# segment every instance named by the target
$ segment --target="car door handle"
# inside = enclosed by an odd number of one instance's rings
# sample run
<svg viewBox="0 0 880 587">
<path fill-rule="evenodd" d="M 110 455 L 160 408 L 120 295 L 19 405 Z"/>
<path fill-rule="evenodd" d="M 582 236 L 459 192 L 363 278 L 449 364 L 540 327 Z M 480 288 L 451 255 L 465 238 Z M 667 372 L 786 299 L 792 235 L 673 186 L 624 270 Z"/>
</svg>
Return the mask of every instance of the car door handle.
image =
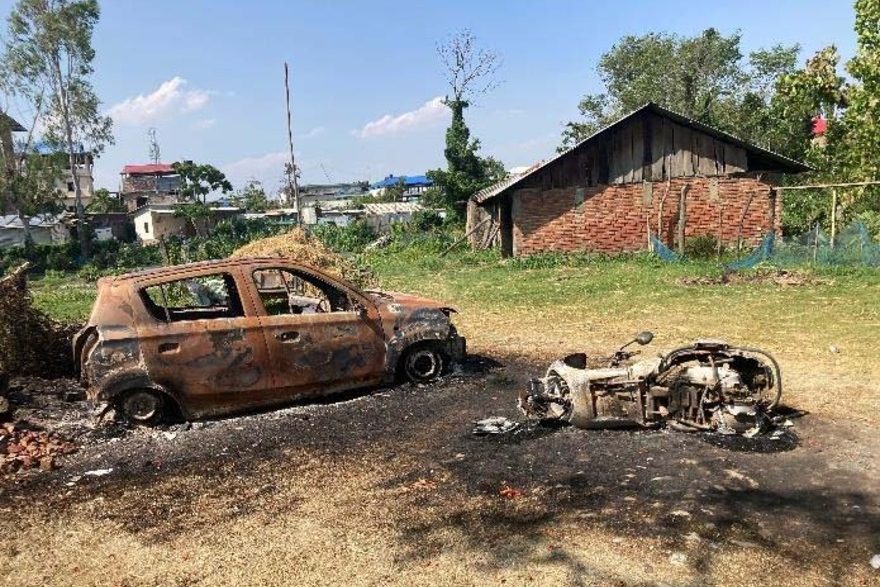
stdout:
<svg viewBox="0 0 880 587">
<path fill-rule="evenodd" d="M 158 346 L 158 352 L 164 354 L 177 352 L 179 349 L 179 343 L 160 343 Z"/>
<path fill-rule="evenodd" d="M 295 342 L 299 340 L 299 332 L 295 331 L 287 331 L 276 334 L 275 338 L 280 341 L 284 343 L 290 343 Z"/>
</svg>

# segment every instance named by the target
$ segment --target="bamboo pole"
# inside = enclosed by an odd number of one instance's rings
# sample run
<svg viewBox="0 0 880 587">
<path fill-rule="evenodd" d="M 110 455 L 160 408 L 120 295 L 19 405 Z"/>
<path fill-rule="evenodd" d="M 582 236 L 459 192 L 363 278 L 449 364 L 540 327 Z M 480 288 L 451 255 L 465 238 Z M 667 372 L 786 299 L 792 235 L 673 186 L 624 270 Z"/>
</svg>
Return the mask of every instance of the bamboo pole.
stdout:
<svg viewBox="0 0 880 587">
<path fill-rule="evenodd" d="M 292 132 L 292 126 L 290 102 L 290 94 L 288 64 L 285 61 L 284 66 L 285 90 L 286 103 L 287 123 L 289 149 L 290 169 L 288 176 L 288 188 L 293 198 L 293 203 L 297 213 L 297 226 L 302 226 L 302 217 L 298 191 Z"/>
<path fill-rule="evenodd" d="M 788 190 L 801 190 L 814 189 L 837 188 L 841 188 L 880 185 L 880 181 L 864 181 L 860 182 L 838 183 L 790 186 L 776 186 L 770 189 L 779 191 Z"/>
<path fill-rule="evenodd" d="M 685 232 L 687 219 L 686 206 L 686 195 L 689 187 L 686 185 L 681 188 L 679 204 L 679 221 L 677 229 L 678 251 L 680 255 L 684 255 L 685 241 Z"/>
<path fill-rule="evenodd" d="M 671 179 L 667 180 L 664 192 L 659 204 L 657 224 L 657 237 L 660 242 L 663 242 L 663 223 L 662 219 L 664 204 L 667 197 L 669 193 L 671 185 Z"/>
<path fill-rule="evenodd" d="M 831 221 L 830 244 L 830 248 L 833 249 L 835 245 L 837 222 L 837 203 L 838 199 L 837 194 L 837 188 L 832 189 L 832 198 Z"/>
<path fill-rule="evenodd" d="M 438 257 L 443 257 L 447 254 L 457 246 L 464 241 L 474 232 L 491 219 L 488 217 L 475 226 L 462 237 L 453 243 L 445 250 Z"/>
</svg>

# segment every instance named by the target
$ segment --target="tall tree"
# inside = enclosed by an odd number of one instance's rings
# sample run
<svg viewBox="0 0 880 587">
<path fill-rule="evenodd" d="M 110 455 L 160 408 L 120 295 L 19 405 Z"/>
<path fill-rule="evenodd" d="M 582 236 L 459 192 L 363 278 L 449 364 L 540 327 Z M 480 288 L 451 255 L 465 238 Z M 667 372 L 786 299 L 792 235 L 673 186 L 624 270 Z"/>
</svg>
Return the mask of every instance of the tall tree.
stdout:
<svg viewBox="0 0 880 587">
<path fill-rule="evenodd" d="M 846 80 L 839 70 L 840 58 L 834 46 L 823 48 L 807 61 L 804 68 L 783 77 L 778 83 L 776 101 L 780 122 L 797 127 L 810 127 L 813 120 L 820 116 L 826 123 L 824 137 L 812 139 L 808 133 L 802 144 L 805 160 L 815 169 L 803 180 L 810 183 L 880 181 L 880 160 L 877 155 L 880 150 L 880 0 L 856 0 L 855 8 L 856 55 L 845 65 L 851 80 Z M 784 222 L 789 230 L 801 232 L 810 229 L 818 222 L 829 228 L 831 207 L 828 192 L 810 190 L 786 199 Z M 845 189 L 840 192 L 838 211 L 843 213 L 843 218 L 863 220 L 874 235 L 880 238 L 880 190 L 875 185 Z"/>
<path fill-rule="evenodd" d="M 112 196 L 110 192 L 104 188 L 98 188 L 95 192 L 86 210 L 93 213 L 115 213 L 126 212 L 126 208 L 123 202 L 117 197 Z"/>
<path fill-rule="evenodd" d="M 47 142 L 62 148 L 66 153 L 71 172 L 76 173 L 78 153 L 85 150 L 98 156 L 107 145 L 113 143 L 111 120 L 99 113 L 100 103 L 90 82 L 95 54 L 92 44 L 93 31 L 101 15 L 97 0 L 19 0 L 10 14 L 6 50 L 9 70 L 32 85 L 46 88 L 44 121 Z M 81 187 L 79 181 L 74 181 L 76 212 L 80 227 L 78 234 L 82 256 L 88 257 L 89 249 Z"/>
<path fill-rule="evenodd" d="M 649 102 L 654 102 L 696 120 L 725 129 L 745 139 L 763 143 L 773 142 L 786 143 L 789 136 L 767 136 L 772 124 L 771 105 L 776 79 L 794 70 L 800 47 L 779 45 L 751 53 L 745 63 L 740 47 L 741 34 L 737 33 L 726 36 L 711 28 L 692 38 L 662 33 L 651 33 L 641 36 L 625 36 L 600 58 L 597 69 L 605 87 L 604 93 L 585 95 L 579 105 L 582 119 L 566 124 L 561 149 L 572 146 L 613 121 Z"/>
<path fill-rule="evenodd" d="M 197 234 L 201 233 L 199 220 L 209 218 L 211 211 L 207 204 L 207 195 L 218 191 L 224 194 L 232 191 L 232 185 L 220 170 L 209 164 L 196 164 L 191 161 L 173 162 L 172 169 L 180 176 L 180 184 L 179 199 L 184 205 L 179 207 L 175 213 L 189 219 Z"/>
<path fill-rule="evenodd" d="M 42 97 L 43 93 L 40 88 L 21 83 L 21 79 L 8 69 L 8 62 L 5 53 L 0 60 L 0 94 L 3 98 L 0 104 L 0 213 L 14 210 L 22 224 L 26 245 L 32 244 L 30 218 L 41 213 L 52 213 L 60 211 L 62 194 L 56 187 L 64 167 L 64 162 L 57 156 L 38 153 L 34 147 L 34 129 L 41 115 Z M 10 103 L 16 103 L 19 118 L 27 112 L 27 128 L 18 127 L 8 113 Z M 16 131 L 26 133 L 23 137 L 15 135 Z"/>
<path fill-rule="evenodd" d="M 262 183 L 257 180 L 249 180 L 231 199 L 233 204 L 238 207 L 250 212 L 265 212 L 269 206 L 269 201 Z"/>
<path fill-rule="evenodd" d="M 478 190 L 504 177 L 505 172 L 502 164 L 493 158 L 479 157 L 480 141 L 472 138 L 464 119 L 464 111 L 476 97 L 485 94 L 497 86 L 496 74 L 501 65 L 500 54 L 477 47 L 476 36 L 466 30 L 451 37 L 436 47 L 451 94 L 443 101 L 452 113 L 451 123 L 446 133 L 446 146 L 444 152 L 448 168 L 429 171 L 428 176 L 434 182 L 435 190 L 427 198 L 431 204 L 443 204 L 452 214 L 459 215 L 461 202 L 465 201 Z"/>
</svg>

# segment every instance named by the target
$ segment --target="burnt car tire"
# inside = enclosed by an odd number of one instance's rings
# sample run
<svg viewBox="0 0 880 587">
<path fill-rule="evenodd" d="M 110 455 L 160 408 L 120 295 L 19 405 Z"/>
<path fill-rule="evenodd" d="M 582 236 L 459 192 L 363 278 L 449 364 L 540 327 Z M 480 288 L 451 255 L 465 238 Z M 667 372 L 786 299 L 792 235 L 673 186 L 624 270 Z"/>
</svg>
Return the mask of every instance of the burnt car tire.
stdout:
<svg viewBox="0 0 880 587">
<path fill-rule="evenodd" d="M 442 352 L 434 344 L 422 344 L 414 346 L 407 350 L 402 360 L 401 367 L 402 376 L 407 380 L 416 383 L 428 383 L 436 380 L 443 374 L 446 364 L 446 360 Z"/>
<path fill-rule="evenodd" d="M 161 421 L 165 415 L 166 404 L 165 399 L 161 393 L 147 389 L 138 389 L 126 393 L 117 404 L 124 418 L 130 422 L 137 424 L 148 425 L 155 424 Z"/>
</svg>

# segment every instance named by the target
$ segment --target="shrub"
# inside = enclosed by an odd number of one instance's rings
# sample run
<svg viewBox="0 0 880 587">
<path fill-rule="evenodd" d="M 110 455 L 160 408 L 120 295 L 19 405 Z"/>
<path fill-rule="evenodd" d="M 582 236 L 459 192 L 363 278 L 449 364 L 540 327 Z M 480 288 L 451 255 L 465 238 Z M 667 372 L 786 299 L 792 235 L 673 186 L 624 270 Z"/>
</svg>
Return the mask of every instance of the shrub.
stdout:
<svg viewBox="0 0 880 587">
<path fill-rule="evenodd" d="M 364 220 L 358 219 L 344 227 L 333 224 L 318 225 L 310 229 L 311 234 L 328 247 L 338 252 L 353 253 L 361 253 L 366 246 L 377 238 L 375 231 Z"/>
<path fill-rule="evenodd" d="M 684 249 L 686 257 L 693 259 L 706 259 L 715 258 L 718 254 L 718 248 L 719 244 L 717 238 L 713 235 L 700 235 L 686 240 Z"/>
</svg>

